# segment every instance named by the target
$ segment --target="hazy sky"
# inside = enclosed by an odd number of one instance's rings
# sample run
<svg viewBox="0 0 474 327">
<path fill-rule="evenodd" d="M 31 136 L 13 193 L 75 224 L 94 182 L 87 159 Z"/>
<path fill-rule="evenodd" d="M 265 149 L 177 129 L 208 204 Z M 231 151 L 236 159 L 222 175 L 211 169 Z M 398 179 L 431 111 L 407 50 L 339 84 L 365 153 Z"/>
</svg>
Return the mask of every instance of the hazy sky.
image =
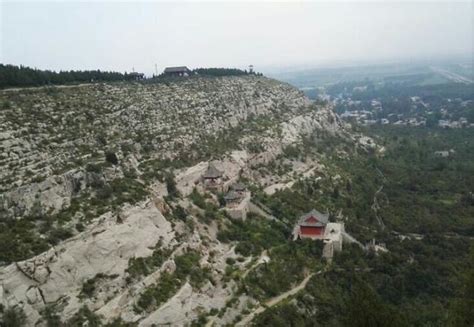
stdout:
<svg viewBox="0 0 474 327">
<path fill-rule="evenodd" d="M 402 59 L 456 55 L 473 55 L 473 2 L 380 2 L 310 2 L 270 3 L 242 2 L 238 3 L 196 2 L 31 2 L 7 2 L 0 0 L 1 38 L 0 59 L 1 63 L 20 64 L 45 69 L 94 69 L 128 71 L 134 70 L 152 73 L 156 62 L 159 72 L 166 66 L 185 65 L 189 67 L 222 66 L 244 67 L 253 63 L 257 68 L 323 63 Z"/>
</svg>

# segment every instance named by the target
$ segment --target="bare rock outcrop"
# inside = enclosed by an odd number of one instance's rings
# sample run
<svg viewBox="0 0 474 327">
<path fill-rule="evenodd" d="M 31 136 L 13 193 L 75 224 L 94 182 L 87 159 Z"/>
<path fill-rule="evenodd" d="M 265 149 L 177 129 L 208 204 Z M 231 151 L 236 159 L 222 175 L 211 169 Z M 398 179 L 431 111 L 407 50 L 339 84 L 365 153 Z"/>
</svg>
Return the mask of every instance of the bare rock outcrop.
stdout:
<svg viewBox="0 0 474 327">
<path fill-rule="evenodd" d="M 122 290 L 125 286 L 125 272 L 130 258 L 151 255 L 152 249 L 160 239 L 167 245 L 175 236 L 170 224 L 150 201 L 141 206 L 131 207 L 123 211 L 124 222 L 118 225 L 109 213 L 97 219 L 95 223 L 82 233 L 45 253 L 24 261 L 12 264 L 0 270 L 1 301 L 11 306 L 18 305 L 22 306 L 28 318 L 28 322 L 32 325 L 40 318 L 39 311 L 47 304 L 53 304 L 64 298 L 72 299 L 64 310 L 62 317 L 67 318 L 68 314 L 73 314 L 82 304 L 78 298 L 83 283 L 99 274 L 114 276 L 113 287 L 117 290 Z"/>
</svg>

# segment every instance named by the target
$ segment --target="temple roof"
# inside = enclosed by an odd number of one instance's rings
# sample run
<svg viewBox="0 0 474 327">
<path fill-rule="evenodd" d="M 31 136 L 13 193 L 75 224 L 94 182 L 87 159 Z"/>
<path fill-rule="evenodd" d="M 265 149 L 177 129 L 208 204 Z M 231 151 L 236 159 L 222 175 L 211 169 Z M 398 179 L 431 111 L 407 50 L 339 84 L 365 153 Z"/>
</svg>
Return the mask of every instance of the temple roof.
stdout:
<svg viewBox="0 0 474 327">
<path fill-rule="evenodd" d="M 203 176 L 205 178 L 217 178 L 222 177 L 222 172 L 217 169 L 213 164 L 209 163 L 208 168 L 204 173 Z"/>
<path fill-rule="evenodd" d="M 241 195 L 236 192 L 232 190 L 228 192 L 224 197 L 225 200 L 236 200 L 241 198 Z"/>
<path fill-rule="evenodd" d="M 317 227 L 323 227 L 328 223 L 329 215 L 328 213 L 324 214 L 323 214 L 315 209 L 314 209 L 309 212 L 305 214 L 300 217 L 299 224 L 300 226 Z M 311 218 L 311 217 L 315 218 L 314 220 L 309 218 Z"/>
<path fill-rule="evenodd" d="M 166 67 L 164 71 L 166 73 L 174 73 L 189 72 L 189 69 L 185 66 L 181 66 L 177 67 Z"/>
<path fill-rule="evenodd" d="M 236 191 L 244 191 L 246 188 L 247 187 L 243 184 L 238 182 L 232 185 L 232 189 Z"/>
</svg>

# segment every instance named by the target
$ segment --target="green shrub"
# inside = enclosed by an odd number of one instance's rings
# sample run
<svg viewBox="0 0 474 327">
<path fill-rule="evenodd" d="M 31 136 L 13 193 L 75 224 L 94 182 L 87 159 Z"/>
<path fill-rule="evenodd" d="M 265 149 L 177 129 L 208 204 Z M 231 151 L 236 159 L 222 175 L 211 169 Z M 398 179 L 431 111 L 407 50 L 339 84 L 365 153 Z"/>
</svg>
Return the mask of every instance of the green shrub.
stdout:
<svg viewBox="0 0 474 327">
<path fill-rule="evenodd" d="M 180 279 L 173 275 L 166 272 L 162 274 L 158 283 L 146 289 L 144 293 L 141 294 L 137 302 L 135 307 L 135 311 L 139 313 L 144 311 L 149 311 L 163 303 L 167 301 L 171 296 L 175 294 L 182 284 L 182 282 Z"/>
<path fill-rule="evenodd" d="M 238 241 L 235 251 L 245 256 L 254 255 L 258 255 L 263 249 L 267 249 L 271 247 L 285 242 L 288 236 L 288 232 L 284 226 L 275 222 L 256 218 L 257 219 L 248 219 L 244 222 L 236 220 L 232 220 L 225 228 L 221 228 L 218 232 L 217 237 L 220 242 Z"/>
<path fill-rule="evenodd" d="M 86 297 L 90 298 L 93 296 L 96 289 L 96 282 L 102 279 L 114 279 L 118 277 L 118 275 L 117 274 L 109 275 L 101 273 L 97 273 L 94 277 L 87 280 L 83 283 L 81 291 L 81 295 L 85 295 Z"/>
<path fill-rule="evenodd" d="M 78 232 L 83 232 L 85 230 L 85 226 L 81 223 L 80 222 L 76 224 L 75 227 Z"/>
<path fill-rule="evenodd" d="M 137 313 L 139 313 L 152 310 L 167 300 L 179 290 L 188 278 L 193 287 L 200 287 L 204 281 L 210 278 L 210 271 L 207 269 L 201 269 L 199 265 L 200 255 L 196 252 L 190 251 L 174 258 L 176 265 L 176 269 L 173 274 L 163 273 L 158 283 L 146 289 L 144 293 L 141 294 L 134 308 Z"/>
<path fill-rule="evenodd" d="M 101 326 L 101 321 L 100 317 L 91 311 L 87 306 L 83 306 L 67 323 L 66 325 L 72 327 L 83 327 L 81 326 L 97 327 Z"/>
<path fill-rule="evenodd" d="M 167 188 L 168 196 L 172 198 L 179 197 L 179 192 L 176 186 L 176 183 L 173 175 L 171 174 L 167 174 L 165 178 L 166 188 Z"/>
<path fill-rule="evenodd" d="M 148 257 L 129 258 L 129 261 L 127 271 L 132 278 L 135 278 L 141 276 L 147 276 L 161 266 L 171 253 L 171 250 L 166 250 L 161 248 L 160 242 L 155 248 L 152 255 Z"/>
<path fill-rule="evenodd" d="M 2 109 L 9 109 L 13 106 L 11 106 L 11 102 L 7 100 L 4 100 L 3 102 Z"/>
<path fill-rule="evenodd" d="M 42 311 L 40 312 L 42 317 L 43 317 L 46 322 L 47 327 L 59 327 L 63 326 L 63 323 L 62 323 L 59 315 L 57 314 L 53 305 L 46 305 Z"/>
<path fill-rule="evenodd" d="M 206 202 L 204 197 L 198 192 L 196 188 L 194 188 L 192 192 L 189 196 L 192 202 L 197 206 L 203 209 L 207 208 L 206 207 Z"/>
<path fill-rule="evenodd" d="M 187 215 L 187 214 L 183 207 L 179 205 L 177 205 L 176 208 L 173 209 L 173 216 L 180 220 L 185 221 L 186 221 Z"/>
<path fill-rule="evenodd" d="M 294 284 L 299 283 L 304 277 L 303 270 L 314 271 L 322 266 L 321 259 L 322 250 L 324 245 L 322 241 L 303 240 L 296 242 L 289 241 L 278 246 L 272 249 L 269 254 L 270 258 L 270 262 L 259 265 L 248 273 L 244 280 L 244 285 L 246 293 L 258 299 L 264 299 L 278 295 L 292 288 Z"/>
<path fill-rule="evenodd" d="M 86 165 L 86 171 L 88 172 L 97 173 L 101 173 L 102 169 L 101 165 L 90 163 Z"/>
<path fill-rule="evenodd" d="M 117 157 L 115 153 L 110 151 L 107 151 L 105 154 L 105 160 L 109 163 L 113 165 L 118 165 L 119 162 Z"/>
<path fill-rule="evenodd" d="M 19 307 L 11 307 L 5 310 L 4 311 L 2 317 L 2 321 L 0 321 L 0 326 L 5 327 L 18 327 L 25 326 L 26 324 L 26 316 L 23 310 Z"/>
<path fill-rule="evenodd" d="M 95 284 L 96 280 L 97 279 L 93 278 L 85 281 L 82 286 L 81 293 L 87 297 L 90 298 L 94 295 L 95 289 Z"/>
<path fill-rule="evenodd" d="M 65 240 L 73 236 L 73 235 L 72 231 L 63 227 L 56 227 L 58 228 L 54 228 L 49 232 L 48 239 L 49 243 L 53 245 L 57 245 L 60 241 Z"/>
<path fill-rule="evenodd" d="M 121 317 L 117 317 L 119 318 L 116 318 L 109 323 L 106 324 L 105 327 L 135 327 L 136 325 L 136 323 L 131 323 L 123 321 Z"/>
</svg>

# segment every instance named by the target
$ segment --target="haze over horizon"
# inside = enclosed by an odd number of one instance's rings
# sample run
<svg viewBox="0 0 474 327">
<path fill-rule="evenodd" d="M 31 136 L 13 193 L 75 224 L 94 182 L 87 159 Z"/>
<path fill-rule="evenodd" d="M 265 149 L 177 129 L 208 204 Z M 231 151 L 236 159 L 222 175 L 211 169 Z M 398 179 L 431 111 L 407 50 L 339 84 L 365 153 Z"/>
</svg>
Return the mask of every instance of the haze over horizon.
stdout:
<svg viewBox="0 0 474 327">
<path fill-rule="evenodd" d="M 473 20 L 472 1 L 462 2 L 431 2 L 363 3 L 359 2 L 269 3 L 182 3 L 145 2 L 139 3 L 105 2 L 99 3 L 69 2 L 25 2 L 21 3 L 1 2 L 0 63 L 22 65 L 52 70 L 93 69 L 154 73 L 156 63 L 159 73 L 166 66 L 211 67 L 231 67 L 246 68 L 250 63 L 263 70 L 281 67 L 362 62 L 366 63 L 399 60 L 433 59 L 454 56 L 473 57 Z"/>
</svg>

